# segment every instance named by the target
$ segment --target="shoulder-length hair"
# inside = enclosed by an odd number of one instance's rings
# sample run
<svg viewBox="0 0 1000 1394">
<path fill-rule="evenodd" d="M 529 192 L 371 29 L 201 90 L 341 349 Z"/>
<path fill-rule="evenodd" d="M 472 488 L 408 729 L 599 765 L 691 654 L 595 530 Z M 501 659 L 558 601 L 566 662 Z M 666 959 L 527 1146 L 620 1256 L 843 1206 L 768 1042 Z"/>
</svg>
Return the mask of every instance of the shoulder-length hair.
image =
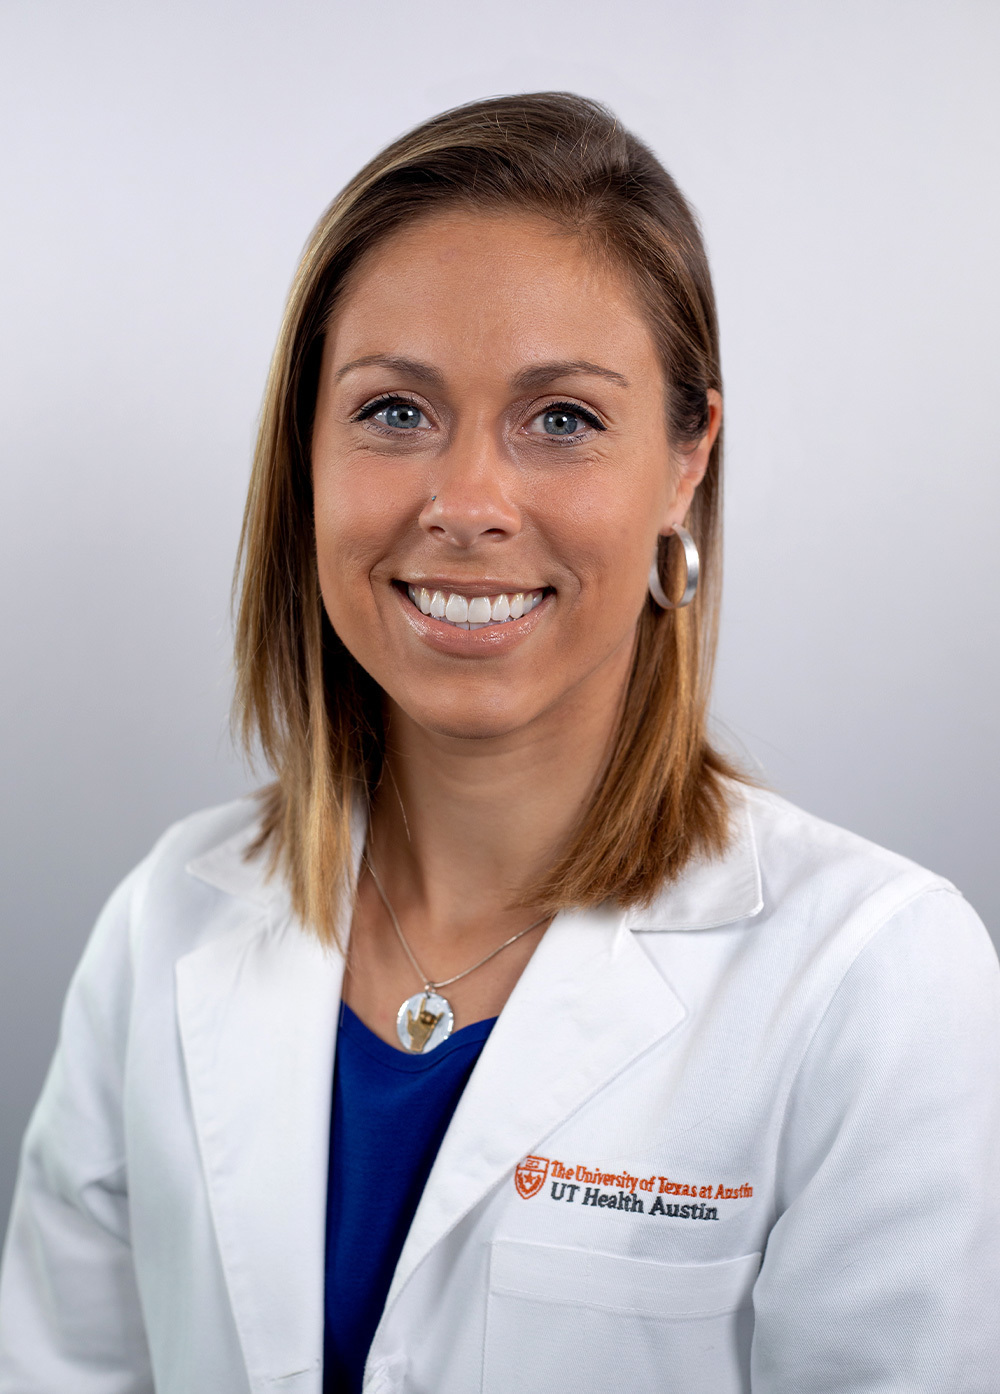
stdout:
<svg viewBox="0 0 1000 1394">
<path fill-rule="evenodd" d="M 383 694 L 337 638 L 324 612 L 317 575 L 310 462 L 311 434 L 324 334 L 347 276 L 364 254 L 412 220 L 448 207 L 543 216 L 578 235 L 595 254 L 611 258 L 635 286 L 663 361 L 668 436 L 677 451 L 700 440 L 709 425 L 708 390 L 721 388 L 716 311 L 707 260 L 695 217 L 672 179 L 649 150 L 600 105 L 575 94 L 540 93 L 479 101 L 439 115 L 394 142 L 362 169 L 326 210 L 310 238 L 291 289 L 268 379 L 238 554 L 235 723 L 248 751 L 258 745 L 277 778 L 262 794 L 261 848 L 287 880 L 295 910 L 325 941 L 340 942 L 338 917 L 352 892 L 351 830 L 354 810 L 371 799 L 381 777 L 384 751 Z M 525 895 L 525 903 L 549 910 L 606 902 L 644 904 L 694 856 L 720 852 L 728 838 L 727 780 L 735 773 L 707 739 L 707 709 L 718 619 L 722 451 L 719 438 L 686 522 L 701 553 L 701 581 L 695 601 L 686 609 L 663 611 L 648 599 L 637 623 L 633 662 L 616 733 L 591 799 L 547 875 Z M 661 542 L 661 572 L 680 589 L 675 551 Z"/>
</svg>

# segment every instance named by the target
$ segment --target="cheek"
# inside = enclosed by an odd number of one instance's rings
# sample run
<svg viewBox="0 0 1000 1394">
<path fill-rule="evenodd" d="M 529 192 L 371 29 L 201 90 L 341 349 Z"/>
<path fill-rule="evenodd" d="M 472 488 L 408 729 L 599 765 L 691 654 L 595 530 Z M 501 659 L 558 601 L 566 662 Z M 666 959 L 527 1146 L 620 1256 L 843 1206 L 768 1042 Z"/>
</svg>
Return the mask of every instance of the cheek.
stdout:
<svg viewBox="0 0 1000 1394">
<path fill-rule="evenodd" d="M 314 474 L 314 510 L 317 565 L 322 595 L 330 619 L 339 633 L 343 623 L 372 606 L 371 573 L 386 549 L 386 539 L 392 528 L 392 517 L 388 504 L 377 489 L 361 487 L 347 475 L 327 470 Z"/>
<path fill-rule="evenodd" d="M 548 527 L 557 547 L 570 562 L 580 585 L 582 599 L 599 602 L 610 623 L 634 623 L 645 594 L 650 561 L 654 553 L 660 514 L 650 505 L 650 491 L 635 487 L 637 482 L 621 475 L 617 485 L 609 488 L 606 481 L 582 481 L 558 512 L 550 512 Z"/>
</svg>

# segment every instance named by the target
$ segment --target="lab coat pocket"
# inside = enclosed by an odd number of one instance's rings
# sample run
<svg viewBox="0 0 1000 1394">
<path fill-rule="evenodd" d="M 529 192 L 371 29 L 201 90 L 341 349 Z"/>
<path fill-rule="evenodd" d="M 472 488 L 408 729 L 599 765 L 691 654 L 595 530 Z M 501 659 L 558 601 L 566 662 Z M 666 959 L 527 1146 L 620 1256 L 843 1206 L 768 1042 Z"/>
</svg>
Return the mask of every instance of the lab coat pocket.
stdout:
<svg viewBox="0 0 1000 1394">
<path fill-rule="evenodd" d="M 713 1263 L 678 1264 L 524 1241 L 498 1240 L 492 1244 L 482 1394 L 559 1394 L 566 1390 L 578 1394 L 644 1394 L 644 1390 L 662 1394 L 740 1394 L 749 1389 L 749 1355 L 753 1324 L 751 1292 L 762 1258 L 759 1252 Z"/>
</svg>

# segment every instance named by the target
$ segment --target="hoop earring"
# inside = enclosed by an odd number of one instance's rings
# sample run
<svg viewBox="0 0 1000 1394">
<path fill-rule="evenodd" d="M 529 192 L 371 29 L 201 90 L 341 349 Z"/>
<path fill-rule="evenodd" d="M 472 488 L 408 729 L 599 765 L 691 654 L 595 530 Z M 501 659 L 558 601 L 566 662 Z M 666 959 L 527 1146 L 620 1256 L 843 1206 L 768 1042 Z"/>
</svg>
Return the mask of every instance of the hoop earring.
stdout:
<svg viewBox="0 0 1000 1394">
<path fill-rule="evenodd" d="M 674 525 L 673 532 L 683 546 L 686 566 L 686 574 L 683 592 L 677 602 L 668 599 L 661 582 L 659 572 L 659 540 L 649 572 L 648 584 L 649 592 L 658 606 L 663 609 L 678 609 L 689 605 L 696 595 L 700 570 L 700 559 L 697 547 L 691 534 L 680 525 Z"/>
</svg>

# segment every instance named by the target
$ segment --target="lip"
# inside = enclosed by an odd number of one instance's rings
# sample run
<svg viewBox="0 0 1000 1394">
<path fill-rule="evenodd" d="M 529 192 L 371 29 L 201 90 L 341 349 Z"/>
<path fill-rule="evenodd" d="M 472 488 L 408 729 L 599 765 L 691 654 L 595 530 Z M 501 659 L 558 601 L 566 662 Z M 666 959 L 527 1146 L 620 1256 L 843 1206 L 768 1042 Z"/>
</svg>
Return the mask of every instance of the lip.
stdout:
<svg viewBox="0 0 1000 1394">
<path fill-rule="evenodd" d="M 406 621 L 421 640 L 440 653 L 463 657 L 493 657 L 505 653 L 528 638 L 545 616 L 554 598 L 554 592 L 550 589 L 529 614 L 518 619 L 495 624 L 488 624 L 478 630 L 466 630 L 424 614 L 412 603 L 402 584 L 418 584 L 443 590 L 447 589 L 470 598 L 483 595 L 506 593 L 499 589 L 484 591 L 481 581 L 472 586 L 456 586 L 453 582 L 425 581 L 393 584 L 392 589 Z"/>
</svg>

